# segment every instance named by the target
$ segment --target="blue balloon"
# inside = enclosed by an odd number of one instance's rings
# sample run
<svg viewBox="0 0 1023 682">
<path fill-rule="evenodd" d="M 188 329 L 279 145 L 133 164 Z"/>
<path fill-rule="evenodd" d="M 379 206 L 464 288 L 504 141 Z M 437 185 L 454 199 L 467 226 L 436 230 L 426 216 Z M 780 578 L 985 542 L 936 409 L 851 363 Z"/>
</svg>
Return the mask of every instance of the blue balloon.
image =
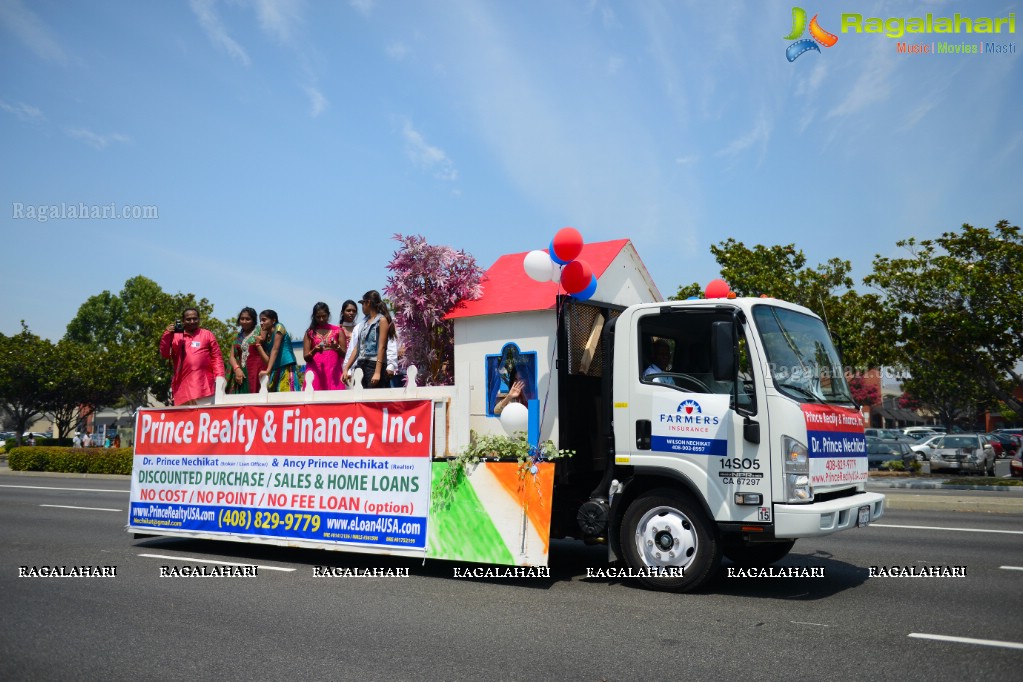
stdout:
<svg viewBox="0 0 1023 682">
<path fill-rule="evenodd" d="M 553 241 L 553 237 L 549 244 L 548 252 L 550 257 L 552 261 L 560 265 L 565 266 L 569 261 L 564 261 L 558 258 L 558 257 L 555 253 Z"/>
<path fill-rule="evenodd" d="M 595 275 L 591 275 L 591 280 L 589 285 L 581 291 L 571 296 L 578 300 L 587 300 L 593 296 L 597 287 L 597 279 Z"/>
</svg>

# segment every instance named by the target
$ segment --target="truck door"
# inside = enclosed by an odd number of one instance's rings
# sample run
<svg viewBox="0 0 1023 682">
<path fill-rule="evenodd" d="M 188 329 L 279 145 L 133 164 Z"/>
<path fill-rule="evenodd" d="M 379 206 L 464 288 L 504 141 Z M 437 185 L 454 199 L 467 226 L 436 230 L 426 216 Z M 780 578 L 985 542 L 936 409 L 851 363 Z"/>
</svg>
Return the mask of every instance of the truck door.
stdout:
<svg viewBox="0 0 1023 682">
<path fill-rule="evenodd" d="M 633 465 L 637 475 L 670 475 L 703 497 L 713 518 L 719 522 L 767 523 L 771 521 L 769 439 L 766 419 L 757 420 L 764 393 L 763 381 L 752 368 L 759 366 L 755 345 L 747 342 L 746 327 L 733 307 L 719 305 L 678 307 L 665 306 L 636 309 L 628 325 L 619 320 L 618 335 L 630 334 L 628 360 L 616 364 L 615 428 L 618 463 Z M 734 352 L 734 371 L 730 377 L 714 376 L 715 355 L 724 352 L 714 339 L 724 331 L 735 334 L 726 352 Z M 759 425 L 759 439 L 747 439 L 757 431 L 746 424 Z M 623 381 L 628 387 L 627 401 L 621 400 Z"/>
</svg>

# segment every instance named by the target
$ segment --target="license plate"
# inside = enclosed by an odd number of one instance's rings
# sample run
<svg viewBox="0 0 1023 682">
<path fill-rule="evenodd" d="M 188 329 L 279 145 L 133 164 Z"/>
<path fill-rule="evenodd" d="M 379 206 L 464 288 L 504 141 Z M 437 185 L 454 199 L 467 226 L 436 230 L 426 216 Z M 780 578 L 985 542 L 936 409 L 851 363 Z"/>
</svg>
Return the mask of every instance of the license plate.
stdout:
<svg viewBox="0 0 1023 682">
<path fill-rule="evenodd" d="M 870 524 L 870 506 L 863 506 L 858 509 L 857 527 L 864 527 Z"/>
</svg>

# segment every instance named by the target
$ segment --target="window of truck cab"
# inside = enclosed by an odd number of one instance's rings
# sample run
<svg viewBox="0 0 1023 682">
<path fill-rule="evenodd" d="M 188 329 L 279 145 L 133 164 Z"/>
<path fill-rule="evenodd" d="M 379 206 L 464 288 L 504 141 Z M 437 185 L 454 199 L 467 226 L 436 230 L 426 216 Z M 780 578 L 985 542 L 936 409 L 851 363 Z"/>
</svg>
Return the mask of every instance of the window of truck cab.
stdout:
<svg viewBox="0 0 1023 682">
<path fill-rule="evenodd" d="M 642 383 L 663 386 L 664 390 L 731 395 L 735 387 L 732 381 L 718 381 L 714 379 L 711 361 L 712 335 L 712 323 L 723 321 L 733 323 L 732 311 L 706 307 L 649 314 L 642 317 L 638 324 L 639 361 L 638 376 Z M 738 331 L 739 350 L 738 385 L 739 406 L 752 415 L 756 413 L 756 400 L 748 344 L 743 325 Z M 658 343 L 667 343 L 671 350 L 669 367 L 660 372 L 649 373 L 654 362 L 655 348 Z"/>
<path fill-rule="evenodd" d="M 752 316 L 764 347 L 769 372 L 775 385 L 780 392 L 800 402 L 847 404 L 855 404 L 845 377 L 841 362 L 830 335 L 822 320 L 814 316 L 790 309 L 772 305 L 754 305 L 752 311 Z"/>
</svg>

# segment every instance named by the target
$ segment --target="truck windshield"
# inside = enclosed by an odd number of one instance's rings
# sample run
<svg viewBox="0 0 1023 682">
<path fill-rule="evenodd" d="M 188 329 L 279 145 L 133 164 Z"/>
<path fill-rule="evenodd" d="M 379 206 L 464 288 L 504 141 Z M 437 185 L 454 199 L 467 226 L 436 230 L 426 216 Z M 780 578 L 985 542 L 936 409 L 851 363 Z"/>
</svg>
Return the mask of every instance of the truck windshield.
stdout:
<svg viewBox="0 0 1023 682">
<path fill-rule="evenodd" d="M 776 388 L 800 402 L 810 402 L 854 404 L 837 352 L 823 323 L 819 318 L 783 308 L 767 305 L 758 305 L 753 307 L 753 318 L 763 342 L 770 371 Z"/>
</svg>

